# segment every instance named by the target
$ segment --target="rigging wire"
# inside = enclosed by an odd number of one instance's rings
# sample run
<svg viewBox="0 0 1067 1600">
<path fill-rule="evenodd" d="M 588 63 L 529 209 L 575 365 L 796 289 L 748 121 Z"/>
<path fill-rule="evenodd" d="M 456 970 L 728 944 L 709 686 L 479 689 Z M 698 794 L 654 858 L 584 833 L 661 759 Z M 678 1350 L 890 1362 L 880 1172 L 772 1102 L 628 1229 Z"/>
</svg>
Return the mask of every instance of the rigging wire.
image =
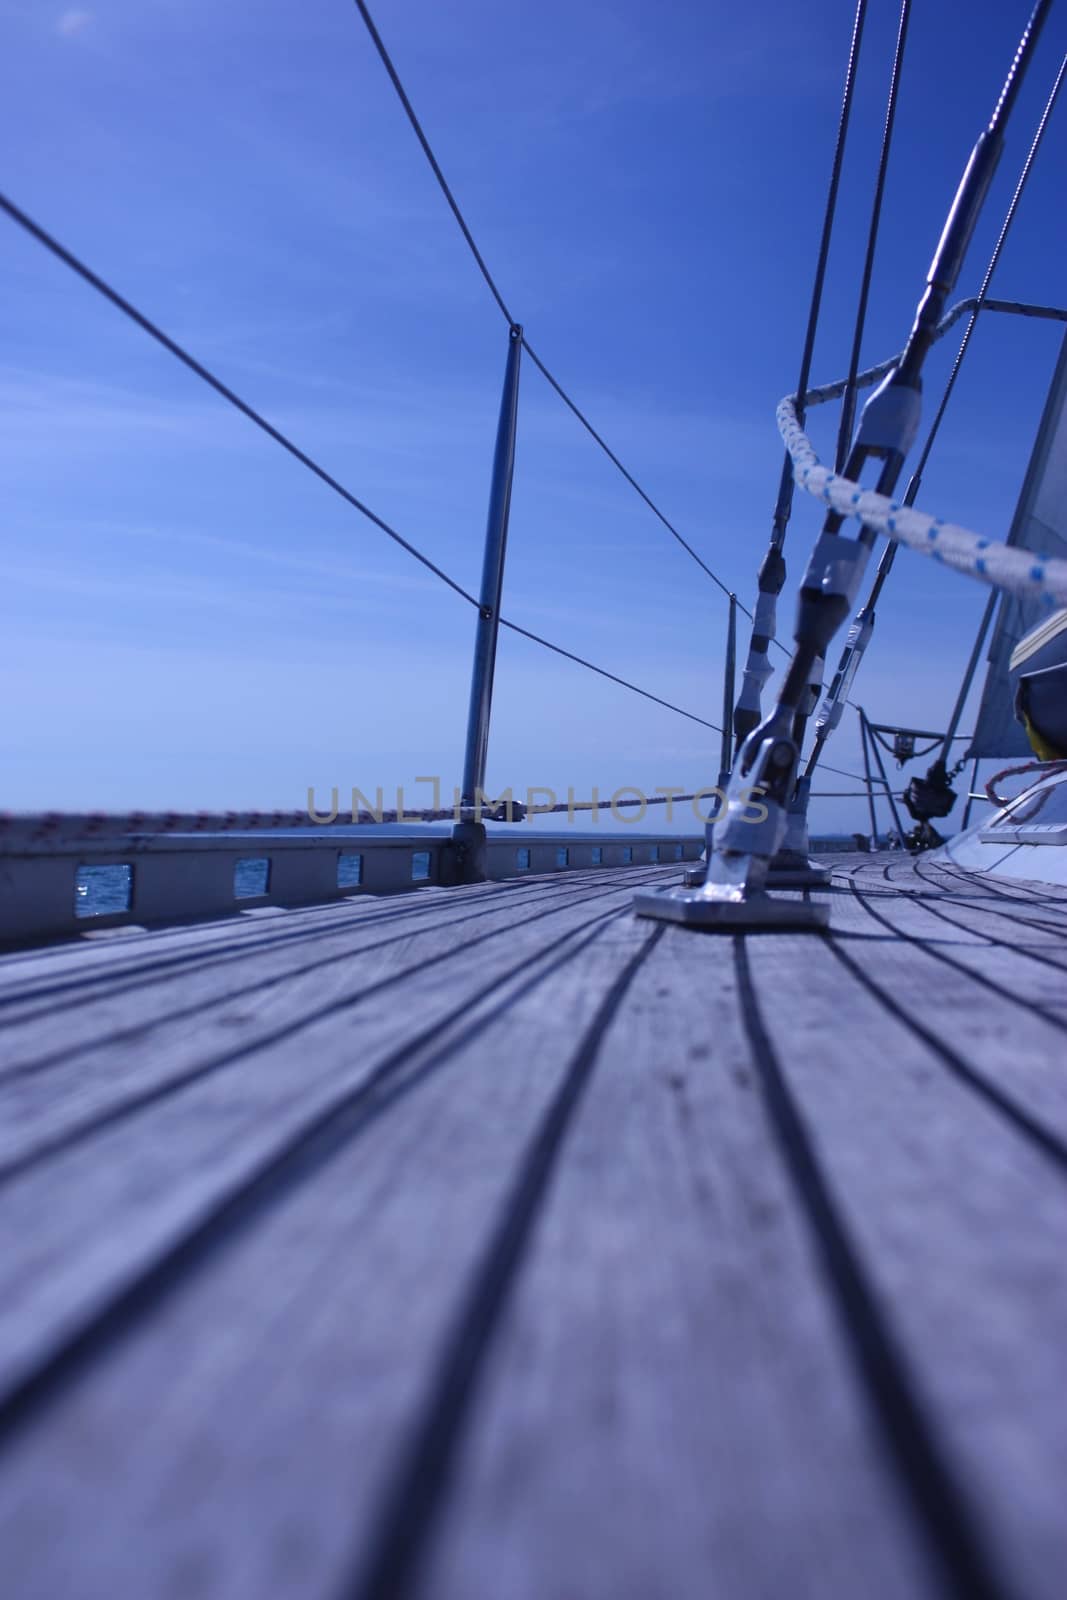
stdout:
<svg viewBox="0 0 1067 1600">
<path fill-rule="evenodd" d="M 478 248 L 432 149 L 364 0 L 354 0 L 382 62 L 447 202 L 482 275 L 494 299 L 510 327 L 517 326 Z"/>
<path fill-rule="evenodd" d="M 1016 49 L 1011 66 L 988 126 L 988 133 L 993 134 L 998 132 L 999 124 L 1006 122 L 1011 114 L 1025 74 L 1024 64 L 1041 32 L 1051 9 L 1052 0 L 1036 0 L 1025 30 Z"/>
<path fill-rule="evenodd" d="M 300 463 L 471 606 L 478 610 L 479 601 L 351 492 L 332 475 L 110 285 L 4 195 L 0 193 L 0 208 L 41 244 L 250 421 Z M 502 625 L 643 697 L 719 733 L 718 726 L 655 695 L 502 617 Z"/>
<path fill-rule="evenodd" d="M 891 150 L 911 6 L 911 0 L 902 0 L 886 105 L 883 133 L 872 199 L 870 219 L 850 355 L 848 376 L 842 402 L 836 449 L 835 470 L 841 473 L 848 458 L 851 447 L 860 357 L 876 254 L 885 186 Z M 895 545 L 884 554 L 866 610 L 868 615 L 895 558 Z M 822 745 L 817 737 L 814 754 L 804 772 L 809 775 L 821 754 Z M 821 691 L 824 667 L 820 658 L 817 678 L 813 683 L 816 694 Z M 832 699 L 839 685 L 847 688 L 838 671 L 828 698 Z M 801 728 L 807 720 L 806 716 L 796 725 Z"/>
<path fill-rule="evenodd" d="M 1004 219 L 973 308 L 940 401 L 907 491 L 914 499 L 939 430 L 981 311 L 986 308 L 989 287 L 1050 119 L 1067 73 L 1067 54 L 1065 54 L 1041 116 Z"/>
<path fill-rule="evenodd" d="M 776 601 L 785 580 L 785 565 L 781 553 L 792 509 L 795 488 L 792 459 L 787 449 L 783 459 L 768 548 L 759 570 L 756 616 L 746 612 L 753 624 L 734 720 L 735 751 L 739 751 L 745 737 L 758 725 L 761 713 L 762 686 L 772 670 L 767 659 L 771 642 L 791 657 L 792 653 L 776 639 Z M 854 92 L 857 67 L 866 16 L 867 0 L 857 0 L 823 219 L 796 392 L 801 408 L 799 415 L 802 422 L 804 398 L 809 382 Z"/>
<path fill-rule="evenodd" d="M 656 703 L 713 731 L 722 733 L 721 727 L 705 719 L 676 706 L 614 674 L 520 626 L 501 615 L 500 625 L 551 651 Z"/>
<path fill-rule="evenodd" d="M 493 297 L 511 328 L 517 326 L 475 242 L 471 231 L 449 186 L 395 67 L 364 0 L 353 0 L 356 6 L 411 125 L 466 242 Z M 533 363 L 630 485 L 678 543 L 728 598 L 734 591 L 716 575 L 649 496 L 534 351 L 523 334 L 523 346 Z M 752 615 L 742 606 L 747 617 Z"/>
<path fill-rule="evenodd" d="M 1030 319 L 1067 322 L 1067 308 L 991 298 L 987 298 L 980 307 L 982 311 L 1016 315 Z M 937 323 L 932 335 L 933 343 L 944 336 L 961 318 L 978 307 L 978 296 L 972 296 L 955 303 Z M 849 379 L 843 378 L 825 385 L 809 388 L 803 397 L 804 411 L 844 395 Z M 898 351 L 895 355 L 857 375 L 856 388 L 872 387 L 879 379 L 888 375 L 900 362 L 904 351 Z M 799 412 L 793 395 L 794 412 Z"/>
<path fill-rule="evenodd" d="M 1018 311 L 1027 315 L 1063 316 L 1053 308 L 1019 306 L 1014 303 L 988 300 L 989 289 L 1067 71 L 1067 58 L 1065 54 L 1038 123 L 976 297 L 953 308 L 939 323 L 935 336 L 939 338 L 966 308 L 971 313 L 935 414 L 901 504 L 913 507 L 921 485 L 922 478 L 979 317 L 984 310 Z M 979 658 L 981 647 L 992 618 L 995 601 L 995 590 L 987 601 L 947 733 L 942 742 L 940 761 L 946 764 Z M 820 716 L 826 718 L 828 705 L 846 683 L 850 688 L 869 639 L 862 631 L 854 644 L 846 644 L 839 666 Z M 874 609 L 895 562 L 898 545 L 891 541 L 882 553 L 872 586 L 859 616 L 873 618 Z M 859 341 L 853 345 L 853 363 L 844 390 L 842 421 L 835 469 L 839 474 L 843 465 L 840 454 L 846 418 L 845 411 L 858 386 L 855 365 Z M 805 776 L 811 778 L 834 726 L 831 719 L 821 729 L 805 769 Z M 902 12 L 902 28 L 907 22 Z"/>
<path fill-rule="evenodd" d="M 523 334 L 523 346 L 532 361 L 558 395 L 662 524 L 728 598 L 733 593 L 707 565 L 695 550 L 667 518 L 610 448 L 588 419 L 537 355 Z M 739 608 L 751 619 L 751 613 L 738 601 Z"/>
<path fill-rule="evenodd" d="M 716 724 L 683 709 L 663 699 L 522 627 L 501 615 L 500 622 L 501 626 L 641 696 L 713 731 L 722 733 L 723 729 Z M 857 781 L 862 781 L 858 774 L 824 764 L 824 770 Z"/>
<path fill-rule="evenodd" d="M 822 763 L 822 770 L 826 772 L 831 772 L 838 776 L 849 778 L 861 782 L 865 782 L 865 780 L 861 775 L 838 768 L 827 763 Z"/>
<path fill-rule="evenodd" d="M 804 344 L 796 393 L 803 397 L 809 381 L 836 209 L 837 200 L 853 100 L 857 67 L 867 8 L 867 0 L 858 0 L 854 19 L 830 174 Z M 792 465 L 787 453 L 783 468 L 783 484 L 788 498 L 786 504 L 776 508 L 772 539 L 777 536 L 780 546 L 791 509 L 793 488 Z M 779 531 L 779 515 L 784 512 L 784 520 Z"/>
<path fill-rule="evenodd" d="M 850 449 L 855 407 L 856 382 L 874 267 L 888 165 L 890 156 L 903 61 L 912 0 L 902 0 L 888 95 L 882 141 L 872 201 L 872 206 L 850 357 L 848 383 L 842 402 L 834 470 L 839 472 L 843 470 Z"/>
<path fill-rule="evenodd" d="M 347 489 L 331 474 L 229 387 L 129 301 L 4 195 L 0 193 L 0 207 L 21 227 L 237 410 L 460 597 L 477 609 L 477 599 Z"/>
</svg>

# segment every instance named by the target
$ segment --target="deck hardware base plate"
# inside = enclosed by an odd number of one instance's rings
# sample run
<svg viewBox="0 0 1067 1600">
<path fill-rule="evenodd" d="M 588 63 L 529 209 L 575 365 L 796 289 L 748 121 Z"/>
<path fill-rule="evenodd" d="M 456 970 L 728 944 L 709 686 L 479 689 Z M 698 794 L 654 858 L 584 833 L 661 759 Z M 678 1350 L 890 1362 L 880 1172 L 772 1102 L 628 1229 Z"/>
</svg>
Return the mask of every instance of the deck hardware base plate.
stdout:
<svg viewBox="0 0 1067 1600">
<path fill-rule="evenodd" d="M 788 888 L 825 887 L 830 883 L 832 875 L 830 869 L 815 865 L 810 863 L 806 865 L 775 867 L 773 861 L 768 870 L 767 881 L 768 887 Z"/>
<path fill-rule="evenodd" d="M 724 932 L 734 932 L 746 929 L 769 928 L 798 931 L 818 931 L 828 926 L 830 919 L 830 905 L 809 900 L 787 900 L 764 894 L 753 894 L 744 899 L 730 899 L 710 894 L 703 888 L 675 888 L 659 890 L 644 890 L 635 894 L 633 904 L 636 915 Z"/>
</svg>

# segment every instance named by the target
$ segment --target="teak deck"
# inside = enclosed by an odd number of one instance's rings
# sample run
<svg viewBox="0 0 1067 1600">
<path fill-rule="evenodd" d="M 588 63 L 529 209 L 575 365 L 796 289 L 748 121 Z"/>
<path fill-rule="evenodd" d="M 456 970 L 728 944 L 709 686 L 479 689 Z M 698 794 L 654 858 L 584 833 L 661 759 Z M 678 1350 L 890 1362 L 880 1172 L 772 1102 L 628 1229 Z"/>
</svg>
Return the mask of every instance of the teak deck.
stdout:
<svg viewBox="0 0 1067 1600">
<path fill-rule="evenodd" d="M 81 940 L 0 960 L 0 1215 L 0 1587 L 7 1600 L 657 1600 L 1063 1600 L 1067 1566 L 1067 891 L 970 877 L 926 861 L 883 855 L 836 862 L 832 934 L 723 937 L 634 919 L 628 901 L 636 884 L 677 881 L 677 867 L 581 873 L 239 917 L 181 929 Z"/>
</svg>

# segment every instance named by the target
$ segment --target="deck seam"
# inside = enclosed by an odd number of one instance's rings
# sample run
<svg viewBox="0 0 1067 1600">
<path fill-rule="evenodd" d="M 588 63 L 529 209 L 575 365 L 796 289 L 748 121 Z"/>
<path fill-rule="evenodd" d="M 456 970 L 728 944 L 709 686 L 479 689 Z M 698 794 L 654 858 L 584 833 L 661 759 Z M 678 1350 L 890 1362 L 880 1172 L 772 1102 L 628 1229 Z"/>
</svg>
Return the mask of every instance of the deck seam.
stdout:
<svg viewBox="0 0 1067 1600">
<path fill-rule="evenodd" d="M 548 1109 L 530 1141 L 479 1266 L 475 1269 L 451 1331 L 446 1337 L 422 1415 L 412 1428 L 405 1452 L 383 1497 L 378 1529 L 366 1558 L 337 1591 L 337 1600 L 382 1600 L 404 1594 L 423 1556 L 447 1489 L 449 1476 L 492 1341 L 508 1303 L 568 1131 L 598 1061 L 601 1043 L 636 975 L 665 930 L 661 925 L 653 928 L 617 976 L 586 1029 Z"/>
<path fill-rule="evenodd" d="M 1062 973 L 1067 973 L 1067 966 L 1053 957 L 1026 946 L 1011 943 L 979 928 L 971 928 L 966 924 L 955 921 L 944 907 L 945 894 L 935 896 L 914 894 L 907 897 L 909 902 L 917 905 L 920 909 L 951 927 L 983 939 L 990 946 L 1032 961 Z M 999 912 L 987 907 L 953 905 L 954 908 L 965 912 L 970 911 L 977 916 L 1000 916 L 1018 925 L 1030 927 L 1035 931 L 1045 931 L 1022 919 L 1013 918 L 1010 913 Z M 921 879 L 935 887 L 934 880 L 925 878 Z"/>
<path fill-rule="evenodd" d="M 501 936 L 500 930 L 493 929 L 458 948 L 447 949 L 436 956 L 424 957 L 415 968 L 405 968 L 361 989 L 356 995 L 341 997 L 312 1014 L 300 1016 L 242 1046 L 226 1050 L 128 1099 L 51 1139 L 43 1139 L 35 1149 L 0 1165 L 0 1189 L 46 1161 L 66 1152 L 105 1129 L 112 1128 L 207 1077 L 272 1046 L 291 1039 L 318 1023 L 353 1008 L 410 978 L 414 970 L 422 972 L 463 956 Z M 552 906 L 525 919 L 524 927 L 557 914 L 564 908 Z M 584 900 L 602 899 L 621 892 L 616 888 Z"/>
<path fill-rule="evenodd" d="M 962 904 L 978 913 L 1006 920 L 1017 926 L 1024 926 L 1035 931 L 1050 933 L 1061 938 L 1067 938 L 1067 922 L 1057 923 L 1026 917 L 999 907 L 981 904 L 974 900 L 957 897 Z M 940 892 L 940 898 L 944 898 L 953 891 L 946 889 L 944 882 L 922 873 L 916 863 L 915 871 L 920 880 Z M 953 874 L 946 874 L 949 884 L 955 885 L 961 881 Z"/>
<path fill-rule="evenodd" d="M 973 1068 L 949 1045 L 918 1020 L 841 947 L 839 940 L 831 935 L 826 936 L 826 943 L 840 962 L 886 1010 L 918 1037 L 960 1081 L 990 1104 L 1031 1144 L 1063 1173 L 1067 1173 L 1067 1149 L 1055 1135 L 1015 1101 Z"/>
<path fill-rule="evenodd" d="M 425 927 L 410 928 L 384 939 L 353 943 L 345 948 L 299 966 L 294 966 L 215 996 L 166 1012 L 153 1014 L 152 1028 L 203 1014 L 213 1007 L 232 1003 L 269 990 L 290 980 L 329 968 L 372 952 L 377 953 L 425 934 L 435 934 L 514 909 L 515 901 L 503 906 L 493 903 L 465 915 L 441 919 Z M 145 1031 L 141 1020 L 102 1036 L 89 1039 L 74 1047 L 63 1046 L 42 1057 L 22 1062 L 0 1074 L 0 1085 L 26 1078 L 57 1064 L 68 1062 L 72 1057 L 120 1042 Z M 519 906 L 548 906 L 553 909 L 589 902 L 593 896 L 551 891 L 553 886 L 547 885 L 544 892 L 524 896 Z M 19 1026 L 37 1019 L 43 1013 L 14 1019 L 12 1026 Z M 203 962 L 203 968 L 185 969 L 185 973 L 217 966 L 218 960 Z M 330 937 L 343 937 L 348 930 L 342 928 L 332 932 Z M 119 991 L 113 989 L 102 999 L 111 1000 Z M 617 887 L 602 893 L 607 894 L 621 892 Z M 131 986 L 135 993 L 146 985 Z M 51 1015 L 51 1007 L 43 1014 Z"/>
<path fill-rule="evenodd" d="M 424 905 L 412 905 L 408 896 L 393 896 L 410 902 L 397 908 L 367 903 L 360 915 L 346 919 L 341 915 L 328 927 L 283 930 L 272 936 L 256 938 L 254 930 L 245 930 L 249 936 L 236 947 L 233 938 L 183 953 L 115 971 L 115 963 L 101 963 L 89 977 L 72 977 L 52 985 L 8 995 L 0 994 L 0 1010 L 26 1001 L 76 990 L 71 1000 L 62 1006 L 49 1005 L 33 1012 L 20 1013 L 14 1020 L 19 1023 L 83 1004 L 87 987 L 109 985 L 103 998 L 109 999 L 147 986 L 159 973 L 181 975 L 225 963 L 236 963 L 267 950 L 316 942 L 365 928 L 425 917 L 435 926 L 443 925 L 433 920 L 443 908 L 438 898 Z M 536 894 L 565 888 L 558 875 L 516 881 L 516 890 L 521 892 L 520 904 L 534 898 Z M 459 906 L 490 901 L 500 910 L 494 890 L 502 886 L 490 885 L 485 893 L 463 894 Z M 568 882 L 566 888 L 580 889 L 583 885 Z M 146 978 L 146 984 L 128 981 L 132 979 Z"/>
<path fill-rule="evenodd" d="M 992 880 L 994 876 L 990 871 L 969 874 L 955 866 L 938 862 L 939 868 L 955 881 L 973 888 L 980 886 L 999 899 L 1035 909 L 1052 909 L 1062 907 L 1067 917 L 1067 895 L 1059 896 L 1037 893 L 1022 895 L 1010 891 L 1014 889 L 1026 889 L 1028 880 L 1010 880 L 1010 886 Z"/>
<path fill-rule="evenodd" d="M 50 1403 L 102 1350 L 132 1332 L 140 1319 L 176 1290 L 218 1250 L 319 1170 L 373 1122 L 473 1039 L 514 1002 L 511 993 L 444 1043 L 399 1083 L 394 1079 L 414 1053 L 431 1045 L 468 1011 L 520 977 L 539 985 L 629 910 L 625 907 L 612 909 L 567 931 L 535 957 L 525 956 L 439 1019 L 389 1052 L 361 1083 L 333 1097 L 250 1172 L 243 1175 L 207 1213 L 139 1267 L 135 1276 L 63 1338 L 62 1342 L 0 1398 L 0 1431 L 10 1435 L 31 1421 L 43 1405 Z"/>
<path fill-rule="evenodd" d="M 917 935 L 901 928 L 869 904 L 870 897 L 852 883 L 849 890 L 868 915 L 899 938 L 1005 1001 L 1038 1016 L 1049 1025 L 1062 1032 L 1067 1031 L 1067 1021 L 1051 1012 L 1040 1002 L 1019 995 L 987 975 L 976 971 Z M 978 939 L 988 939 L 988 935 L 950 923 L 949 925 Z M 916 900 L 921 910 L 931 910 L 915 897 L 908 897 L 909 901 Z M 1000 941 L 988 940 L 995 945 Z"/>
<path fill-rule="evenodd" d="M 949 1589 L 960 1600 L 1005 1600 L 1010 1592 L 999 1578 L 963 1491 L 940 1450 L 920 1400 L 911 1371 L 839 1210 L 765 1025 L 753 982 L 744 936 L 734 938 L 735 965 L 744 1026 L 748 1035 L 770 1125 L 828 1279 L 838 1319 L 894 1466 L 897 1484 L 906 1495 L 913 1518 Z"/>
</svg>

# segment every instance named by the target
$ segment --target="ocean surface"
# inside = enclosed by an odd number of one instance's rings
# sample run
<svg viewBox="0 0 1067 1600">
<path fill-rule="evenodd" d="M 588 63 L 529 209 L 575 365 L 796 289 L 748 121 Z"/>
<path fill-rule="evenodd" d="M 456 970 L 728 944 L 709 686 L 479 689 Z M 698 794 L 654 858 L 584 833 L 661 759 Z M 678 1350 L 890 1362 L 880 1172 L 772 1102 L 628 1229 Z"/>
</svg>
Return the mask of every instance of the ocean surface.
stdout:
<svg viewBox="0 0 1067 1600">
<path fill-rule="evenodd" d="M 77 870 L 75 892 L 75 913 L 80 919 L 126 912 L 130 905 L 132 890 L 132 867 L 124 865 L 83 865 Z M 266 893 L 270 862 L 264 857 L 243 859 L 237 863 L 234 878 L 235 901 L 261 897 Z"/>
</svg>

